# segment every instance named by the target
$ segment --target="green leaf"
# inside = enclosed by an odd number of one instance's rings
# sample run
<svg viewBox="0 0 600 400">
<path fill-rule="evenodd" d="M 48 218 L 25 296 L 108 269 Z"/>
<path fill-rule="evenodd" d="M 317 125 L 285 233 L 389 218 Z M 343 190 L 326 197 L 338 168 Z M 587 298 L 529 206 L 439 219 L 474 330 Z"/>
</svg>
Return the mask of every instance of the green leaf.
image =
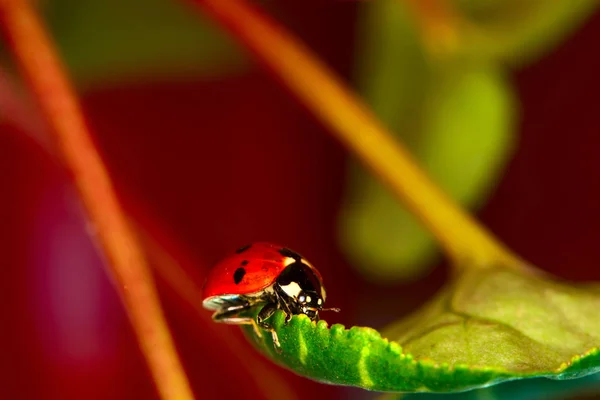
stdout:
<svg viewBox="0 0 600 400">
<path fill-rule="evenodd" d="M 45 4 L 44 11 L 53 34 L 64 60 L 78 83 L 85 84 L 98 81 L 142 79 L 148 77 L 199 74 L 217 74 L 230 73 L 245 66 L 245 58 L 228 37 L 208 20 L 201 18 L 180 2 L 164 0 L 105 0 L 101 1 L 55 0 Z"/>
<path fill-rule="evenodd" d="M 538 379 L 527 379 L 515 381 L 471 391 L 444 395 L 443 400 L 564 400 L 577 395 L 594 394 L 597 396 L 600 391 L 600 374 L 596 373 L 580 379 L 564 380 L 551 380 L 542 378 Z M 435 394 L 405 394 L 395 395 L 390 394 L 380 396 L 380 400 L 390 400 L 394 399 L 403 400 L 440 400 L 440 396 Z"/>
<path fill-rule="evenodd" d="M 600 304 L 600 284 L 569 285 L 541 275 L 507 268 L 491 268 L 465 269 L 458 280 L 447 286 L 428 304 L 407 318 L 379 333 L 371 328 L 357 327 L 346 329 L 341 325 L 328 326 L 323 320 L 316 324 L 303 315 L 294 316 L 288 325 L 284 324 L 284 313 L 278 312 L 271 320 L 282 346 L 281 354 L 275 351 L 270 335 L 264 330 L 261 339 L 255 336 L 251 327 L 242 328 L 260 350 L 281 365 L 299 374 L 322 382 L 360 387 L 371 390 L 395 392 L 458 392 L 517 379 L 543 377 L 562 380 L 582 377 L 600 371 L 600 319 L 596 317 Z"/>
<path fill-rule="evenodd" d="M 465 19 L 476 28 L 467 31 L 463 50 L 476 57 L 481 58 L 493 59 L 515 65 L 522 65 L 533 61 L 555 47 L 582 24 L 589 15 L 595 10 L 599 4 L 597 0 L 552 1 L 540 0 L 455 0 L 454 4 Z"/>
<path fill-rule="evenodd" d="M 364 46 L 360 74 L 365 99 L 380 119 L 395 132 L 433 179 L 454 199 L 464 206 L 474 208 L 484 200 L 501 173 L 512 149 L 515 114 L 512 91 L 502 70 L 488 63 L 462 59 L 428 59 L 418 41 L 407 14 L 399 1 L 384 1 L 368 3 L 364 32 L 368 39 Z M 349 172 L 350 179 L 338 227 L 340 242 L 355 267 L 362 271 L 368 279 L 387 282 L 415 277 L 434 261 L 436 245 L 433 238 L 378 180 L 354 164 Z"/>
</svg>

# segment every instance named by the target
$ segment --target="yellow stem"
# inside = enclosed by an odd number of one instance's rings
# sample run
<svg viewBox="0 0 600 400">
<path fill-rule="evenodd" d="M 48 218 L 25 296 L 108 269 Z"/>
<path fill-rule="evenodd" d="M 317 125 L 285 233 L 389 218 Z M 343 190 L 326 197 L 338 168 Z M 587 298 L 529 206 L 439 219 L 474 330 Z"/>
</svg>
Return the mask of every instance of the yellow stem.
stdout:
<svg viewBox="0 0 600 400">
<path fill-rule="evenodd" d="M 50 130 L 51 135 L 66 166 L 72 175 L 100 245 L 108 259 L 117 287 L 124 302 L 141 347 L 162 398 L 172 400 L 190 400 L 194 398 L 173 343 L 145 257 L 122 211 L 106 169 L 91 139 L 79 106 L 51 42 L 36 12 L 26 0 L 0 0 L 0 22 L 6 34 L 22 73 L 35 97 Z"/>
<path fill-rule="evenodd" d="M 276 23 L 268 18 L 254 6 L 243 0 L 195 0 L 210 14 L 233 33 L 234 37 L 254 53 L 260 61 L 267 67 L 328 127 L 332 133 L 367 165 L 422 221 L 435 236 L 455 265 L 468 261 L 470 265 L 490 265 L 499 262 L 513 266 L 518 258 L 514 255 L 440 190 L 418 166 L 407 151 L 376 118 L 354 93 L 349 89 L 308 49 Z"/>
</svg>

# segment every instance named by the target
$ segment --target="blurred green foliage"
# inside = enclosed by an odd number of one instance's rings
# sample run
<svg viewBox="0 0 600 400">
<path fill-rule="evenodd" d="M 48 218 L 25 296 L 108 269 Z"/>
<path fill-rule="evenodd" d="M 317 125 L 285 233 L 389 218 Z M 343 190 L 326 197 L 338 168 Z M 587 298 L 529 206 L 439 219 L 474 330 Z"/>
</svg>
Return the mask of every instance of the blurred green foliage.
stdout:
<svg viewBox="0 0 600 400">
<path fill-rule="evenodd" d="M 549 2 L 532 0 L 488 1 L 459 0 L 438 2 L 454 8 L 453 24 L 457 39 L 449 49 L 434 52 L 427 41 L 414 11 L 402 0 L 382 0 L 362 3 L 357 75 L 359 88 L 365 99 L 380 119 L 395 132 L 437 184 L 462 205 L 474 209 L 483 203 L 499 179 L 515 145 L 515 130 L 518 105 L 514 97 L 506 64 L 516 64 L 533 59 L 561 39 L 588 15 L 596 2 L 588 1 L 564 2 Z M 415 279 L 422 275 L 437 257 L 434 239 L 379 181 L 355 163 L 350 167 L 345 201 L 339 219 L 338 230 L 341 244 L 351 263 L 368 279 L 383 283 Z M 438 49 L 442 47 L 447 37 L 440 37 Z"/>
<path fill-rule="evenodd" d="M 456 0 L 451 1 L 471 27 L 468 33 L 471 36 L 466 38 L 466 50 L 480 58 L 489 58 L 514 66 L 523 65 L 534 61 L 556 46 L 578 27 L 598 6 L 598 0 L 583 0 L 561 1 L 533 0 Z"/>
<path fill-rule="evenodd" d="M 339 324 L 328 328 L 324 321 L 315 324 L 304 315 L 295 315 L 288 325 L 284 324 L 285 315 L 279 311 L 271 320 L 281 342 L 282 352 L 275 351 L 269 331 L 264 330 L 260 339 L 251 327 L 242 328 L 259 349 L 276 362 L 300 374 L 322 382 L 362 387 L 369 390 L 415 392 L 458 392 L 517 379 L 541 377 L 563 380 L 583 377 L 600 371 L 600 321 L 596 315 L 600 297 L 600 284 L 568 285 L 538 274 L 504 267 L 472 268 L 466 265 L 458 279 L 445 287 L 434 299 L 410 316 L 394 324 L 380 333 L 370 328 L 354 327 L 348 330 Z"/>
<path fill-rule="evenodd" d="M 103 84 L 112 82 L 167 77 L 172 79 L 178 76 L 213 75 L 221 76 L 245 68 L 247 60 L 224 31 L 207 18 L 200 16 L 182 2 L 166 0 L 105 0 L 101 1 L 53 0 L 44 3 L 43 10 L 64 61 L 76 82 L 80 85 Z"/>
</svg>

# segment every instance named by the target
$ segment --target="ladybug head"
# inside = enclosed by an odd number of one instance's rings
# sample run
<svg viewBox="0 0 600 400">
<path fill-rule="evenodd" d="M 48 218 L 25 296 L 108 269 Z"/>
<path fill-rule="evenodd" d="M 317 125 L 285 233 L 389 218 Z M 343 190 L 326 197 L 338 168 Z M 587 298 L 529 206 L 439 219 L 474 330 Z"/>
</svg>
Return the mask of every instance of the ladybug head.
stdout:
<svg viewBox="0 0 600 400">
<path fill-rule="evenodd" d="M 289 265 L 282 271 L 277 279 L 276 286 L 276 291 L 280 300 L 286 304 L 286 308 L 290 310 L 293 314 L 306 314 L 310 319 L 315 319 L 322 308 L 325 300 L 322 295 L 324 291 L 320 280 L 313 271 L 311 267 L 299 260 Z"/>
<path fill-rule="evenodd" d="M 315 319 L 318 313 L 323 307 L 323 301 L 320 296 L 317 292 L 311 291 L 306 292 L 302 291 L 297 298 L 296 302 L 296 306 L 300 312 L 307 315 L 311 319 Z"/>
</svg>

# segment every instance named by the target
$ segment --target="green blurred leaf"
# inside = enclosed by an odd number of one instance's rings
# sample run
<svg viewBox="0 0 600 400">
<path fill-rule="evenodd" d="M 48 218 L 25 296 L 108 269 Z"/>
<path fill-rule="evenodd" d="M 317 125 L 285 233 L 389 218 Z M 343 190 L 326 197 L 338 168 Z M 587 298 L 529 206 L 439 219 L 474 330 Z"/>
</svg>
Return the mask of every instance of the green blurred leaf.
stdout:
<svg viewBox="0 0 600 400">
<path fill-rule="evenodd" d="M 549 278 L 506 268 L 491 267 L 484 269 L 465 268 L 459 279 L 447 286 L 427 305 L 404 320 L 391 326 L 380 334 L 371 328 L 355 327 L 347 330 L 341 325 L 328 326 L 325 322 L 313 323 L 304 315 L 295 316 L 288 325 L 284 325 L 284 313 L 278 312 L 271 320 L 282 346 L 282 353 L 275 352 L 269 333 L 263 330 L 262 338 L 256 337 L 251 327 L 242 328 L 258 348 L 277 363 L 299 374 L 322 382 L 360 387 L 371 390 L 413 392 L 457 392 L 516 379 L 543 377 L 562 380 L 583 377 L 600 371 L 600 321 L 596 314 L 600 304 L 600 284 L 568 285 Z"/>
<path fill-rule="evenodd" d="M 64 60 L 78 83 L 85 84 L 96 81 L 132 79 L 161 76 L 172 76 L 196 74 L 222 74 L 242 68 L 245 64 L 245 58 L 228 37 L 208 20 L 200 18 L 182 3 L 168 0 L 95 0 L 91 1 L 69 0 L 55 0 L 45 3 L 44 11 Z"/>
<path fill-rule="evenodd" d="M 464 59 L 427 59 L 412 27 L 407 12 L 397 0 L 368 3 L 364 33 L 367 39 L 363 47 L 360 75 L 365 99 L 380 119 L 390 127 L 408 147 L 431 177 L 452 197 L 463 205 L 474 207 L 484 199 L 499 176 L 511 152 L 513 139 L 514 101 L 511 91 L 502 71 L 490 64 Z M 345 251 L 356 267 L 363 271 L 368 278 L 388 282 L 415 277 L 433 260 L 435 247 L 433 238 L 381 183 L 357 166 L 353 166 L 339 223 L 339 235 Z"/>
<path fill-rule="evenodd" d="M 542 0 L 454 0 L 454 4 L 465 20 L 474 27 L 465 31 L 466 36 L 463 43 L 464 47 L 463 51 L 467 52 L 475 57 L 493 59 L 515 65 L 520 65 L 534 61 L 555 47 L 580 26 L 590 14 L 597 9 L 599 2 L 594 0 L 552 1 Z"/>
</svg>

